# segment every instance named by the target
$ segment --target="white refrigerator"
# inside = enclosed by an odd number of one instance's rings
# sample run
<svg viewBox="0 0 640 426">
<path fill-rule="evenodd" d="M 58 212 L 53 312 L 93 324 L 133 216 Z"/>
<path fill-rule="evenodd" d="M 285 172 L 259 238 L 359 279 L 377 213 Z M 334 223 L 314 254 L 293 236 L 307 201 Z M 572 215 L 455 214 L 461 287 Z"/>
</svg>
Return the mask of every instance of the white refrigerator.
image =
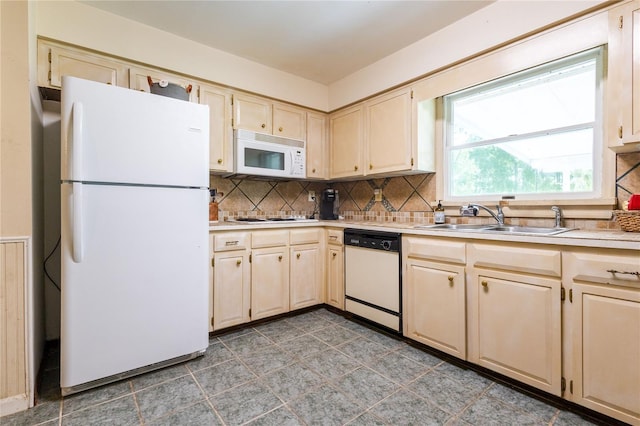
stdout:
<svg viewBox="0 0 640 426">
<path fill-rule="evenodd" d="M 192 358 L 204 353 L 208 345 L 208 256 L 209 114 L 207 106 L 70 77 L 63 77 L 61 107 L 61 367 L 60 383 L 63 396 Z"/>
</svg>

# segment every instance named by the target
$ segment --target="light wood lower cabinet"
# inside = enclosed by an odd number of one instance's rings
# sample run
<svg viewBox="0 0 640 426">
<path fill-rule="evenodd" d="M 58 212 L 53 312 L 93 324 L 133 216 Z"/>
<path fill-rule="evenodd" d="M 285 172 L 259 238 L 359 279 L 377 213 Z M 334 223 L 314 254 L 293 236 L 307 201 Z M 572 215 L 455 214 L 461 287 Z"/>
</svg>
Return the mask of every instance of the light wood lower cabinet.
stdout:
<svg viewBox="0 0 640 426">
<path fill-rule="evenodd" d="M 327 232 L 327 251 L 326 266 L 327 272 L 325 301 L 328 304 L 339 309 L 344 310 L 345 297 L 344 280 L 344 258 L 343 233 L 343 229 L 329 229 Z"/>
<path fill-rule="evenodd" d="M 567 324 L 567 338 L 572 340 L 570 345 L 571 357 L 566 360 L 567 367 L 565 373 L 568 377 L 568 398 L 581 405 L 633 425 L 640 425 L 640 280 L 636 274 L 640 272 L 640 254 L 629 251 L 611 250 L 580 250 L 565 254 L 563 261 L 565 279 L 571 287 L 569 296 L 565 303 L 569 312 Z"/>
<path fill-rule="evenodd" d="M 323 239 L 324 231 L 320 228 L 304 228 L 302 229 L 291 229 L 290 234 L 290 300 L 289 304 L 290 310 L 298 309 L 323 303 L 324 283 L 324 248 Z"/>
<path fill-rule="evenodd" d="M 251 286 L 250 277 L 249 254 L 247 250 L 239 250 L 235 251 L 223 252 L 214 254 L 214 267 L 213 318 L 212 322 L 213 330 L 217 330 L 235 325 L 244 323 L 249 321 L 250 298 Z"/>
<path fill-rule="evenodd" d="M 523 246 L 479 244 L 468 244 L 468 252 L 470 269 L 469 296 L 470 361 L 560 397 L 562 380 L 561 285 L 561 256 L 559 251 L 534 248 Z"/>
<path fill-rule="evenodd" d="M 403 290 L 404 335 L 410 338 L 460 358 L 466 360 L 466 347 L 465 258 L 465 243 L 426 238 L 404 237 L 403 242 L 403 263 L 404 267 Z"/>
<path fill-rule="evenodd" d="M 289 311 L 289 249 L 288 245 L 289 235 L 289 230 L 269 230 L 252 232 L 251 275 L 251 321 L 287 312 Z"/>
</svg>

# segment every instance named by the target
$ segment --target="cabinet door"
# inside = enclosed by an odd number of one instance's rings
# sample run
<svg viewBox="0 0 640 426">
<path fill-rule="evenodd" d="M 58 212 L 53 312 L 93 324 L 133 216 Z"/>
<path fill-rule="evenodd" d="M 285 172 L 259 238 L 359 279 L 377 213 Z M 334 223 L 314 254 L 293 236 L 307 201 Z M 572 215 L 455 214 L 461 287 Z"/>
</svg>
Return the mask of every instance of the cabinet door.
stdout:
<svg viewBox="0 0 640 426">
<path fill-rule="evenodd" d="M 466 333 L 465 278 L 464 267 L 442 264 L 409 258 L 406 264 L 406 274 L 403 282 L 404 314 L 405 312 L 404 331 L 405 336 L 460 358 L 466 360 Z"/>
<path fill-rule="evenodd" d="M 359 105 L 336 113 L 330 117 L 330 178 L 335 178 L 357 176 L 363 176 L 363 145 L 364 141 L 363 132 L 363 113 L 362 106 Z"/>
<path fill-rule="evenodd" d="M 273 134 L 279 136 L 300 140 L 306 140 L 306 110 L 283 104 L 275 103 L 273 106 Z"/>
<path fill-rule="evenodd" d="M 344 282 L 344 251 L 342 245 L 328 245 L 327 255 L 327 280 L 326 303 L 339 309 L 344 310 L 345 297 Z"/>
<path fill-rule="evenodd" d="M 289 253 L 287 247 L 274 247 L 254 250 L 252 254 L 251 271 L 251 319 L 254 320 L 271 316 L 289 311 Z"/>
<path fill-rule="evenodd" d="M 326 178 L 326 168 L 327 146 L 326 140 L 327 132 L 327 124 L 326 115 L 315 113 L 307 113 L 306 157 L 307 156 L 306 172 L 309 179 L 322 179 Z"/>
<path fill-rule="evenodd" d="M 204 85 L 200 87 L 200 103 L 209 106 L 210 133 L 210 170 L 217 172 L 233 172 L 233 141 L 231 131 L 231 94 L 225 90 L 210 86 Z"/>
<path fill-rule="evenodd" d="M 471 354 L 471 361 L 490 369 L 556 395 L 561 396 L 561 292 L 559 279 L 550 279 L 534 276 L 505 273 L 497 271 L 481 270 L 472 275 L 474 295 L 471 300 L 476 304 L 471 333 L 474 334 L 475 346 Z"/>
<path fill-rule="evenodd" d="M 150 86 L 148 82 L 148 77 L 151 77 L 153 83 L 156 83 L 162 80 L 168 81 L 170 83 L 176 84 L 182 87 L 186 90 L 191 86 L 189 97 L 189 102 L 198 102 L 198 87 L 195 82 L 173 74 L 161 72 L 157 70 L 145 68 L 137 68 L 131 67 L 129 70 L 129 88 L 150 93 Z"/>
<path fill-rule="evenodd" d="M 618 287 L 581 284 L 574 283 L 572 291 L 573 295 L 573 351 L 574 355 L 573 392 L 574 401 L 589 408 L 631 424 L 640 424 L 640 289 L 625 289 Z"/>
<path fill-rule="evenodd" d="M 239 324 L 249 322 L 250 294 L 250 270 L 247 250 L 238 251 L 214 253 L 213 303 L 213 329 L 217 330 Z"/>
<path fill-rule="evenodd" d="M 39 47 L 40 53 L 39 61 L 47 61 L 49 66 L 44 68 L 48 68 L 48 76 L 42 76 L 40 80 L 46 79 L 46 81 L 40 81 L 39 84 L 56 88 L 60 88 L 62 83 L 61 79 L 63 75 L 67 75 L 117 86 L 128 87 L 126 68 L 120 63 L 87 53 L 41 44 Z"/>
<path fill-rule="evenodd" d="M 640 0 L 634 0 L 609 11 L 609 30 L 608 56 L 609 60 L 607 84 L 609 96 L 607 100 L 609 105 L 607 109 L 610 120 L 608 133 L 609 145 L 615 149 L 620 147 L 622 151 L 633 150 L 640 150 L 640 45 Z"/>
<path fill-rule="evenodd" d="M 234 129 L 244 129 L 261 133 L 272 134 L 272 108 L 271 103 L 266 100 L 246 95 L 238 94 L 233 94 L 233 125 Z"/>
<path fill-rule="evenodd" d="M 322 303 L 323 281 L 323 259 L 321 247 L 317 244 L 311 245 L 303 245 L 291 247 L 290 286 L 290 309 L 292 310 L 315 305 Z"/>
<path fill-rule="evenodd" d="M 412 170 L 411 127 L 411 97 L 409 89 L 404 89 L 380 97 L 367 102 L 365 111 L 366 137 L 368 152 L 368 162 L 365 174 L 371 174 Z"/>
</svg>

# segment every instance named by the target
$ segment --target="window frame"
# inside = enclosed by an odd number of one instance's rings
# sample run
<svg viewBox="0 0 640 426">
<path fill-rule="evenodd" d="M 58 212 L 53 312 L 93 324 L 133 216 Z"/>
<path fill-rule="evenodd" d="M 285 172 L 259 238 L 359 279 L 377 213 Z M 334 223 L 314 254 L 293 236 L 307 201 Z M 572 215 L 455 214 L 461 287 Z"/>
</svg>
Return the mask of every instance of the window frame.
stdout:
<svg viewBox="0 0 640 426">
<path fill-rule="evenodd" d="M 604 175 L 603 154 L 605 147 L 604 135 L 606 124 L 604 120 L 606 61 L 606 47 L 601 45 L 533 66 L 441 96 L 438 103 L 441 107 L 442 127 L 442 176 L 444 181 L 442 198 L 448 202 L 493 201 L 498 201 L 505 196 L 515 196 L 517 200 L 526 201 L 540 201 L 553 199 L 572 200 L 599 200 L 604 198 L 603 189 L 603 179 Z M 451 115 L 452 105 L 451 101 L 518 81 L 555 69 L 564 67 L 584 61 L 587 58 L 594 58 L 596 62 L 595 70 L 596 74 L 596 85 L 595 89 L 596 101 L 593 126 L 588 122 L 569 127 L 582 128 L 592 128 L 594 137 L 592 159 L 592 168 L 593 190 L 588 192 L 560 192 L 512 194 L 490 194 L 455 196 L 451 194 L 451 186 L 453 181 L 450 177 L 452 152 L 463 147 L 453 145 L 452 130 L 453 123 L 448 119 Z M 503 142 L 520 140 L 528 138 L 536 134 L 545 134 L 546 130 L 503 137 L 478 142 L 476 146 L 495 146 Z M 563 130 L 555 129 L 546 129 L 558 134 L 568 130 L 566 126 Z M 469 148 L 470 144 L 465 144 L 464 148 Z"/>
</svg>

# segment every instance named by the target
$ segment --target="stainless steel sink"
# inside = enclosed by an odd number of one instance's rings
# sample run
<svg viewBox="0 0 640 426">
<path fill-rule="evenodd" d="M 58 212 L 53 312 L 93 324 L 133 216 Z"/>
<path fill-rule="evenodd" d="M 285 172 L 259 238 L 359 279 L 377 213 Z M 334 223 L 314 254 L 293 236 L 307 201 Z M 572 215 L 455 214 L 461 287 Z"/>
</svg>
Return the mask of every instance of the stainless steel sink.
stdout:
<svg viewBox="0 0 640 426">
<path fill-rule="evenodd" d="M 416 228 L 437 230 L 447 230 L 470 231 L 476 231 L 485 229 L 494 225 L 487 224 L 449 224 L 423 225 L 417 225 L 413 227 Z"/>
<path fill-rule="evenodd" d="M 420 229 L 459 231 L 489 233 L 498 233 L 516 235 L 555 235 L 572 230 L 574 228 L 555 228 L 519 226 L 502 225 L 480 224 L 438 224 L 436 225 L 417 225 L 413 227 Z"/>
<path fill-rule="evenodd" d="M 503 226 L 495 225 L 497 226 L 492 226 L 482 229 L 483 232 L 490 232 L 510 234 L 527 235 L 556 235 L 570 230 L 573 228 L 560 228 L 552 227 L 554 228 L 538 227 L 516 226 L 501 225 Z"/>
</svg>

